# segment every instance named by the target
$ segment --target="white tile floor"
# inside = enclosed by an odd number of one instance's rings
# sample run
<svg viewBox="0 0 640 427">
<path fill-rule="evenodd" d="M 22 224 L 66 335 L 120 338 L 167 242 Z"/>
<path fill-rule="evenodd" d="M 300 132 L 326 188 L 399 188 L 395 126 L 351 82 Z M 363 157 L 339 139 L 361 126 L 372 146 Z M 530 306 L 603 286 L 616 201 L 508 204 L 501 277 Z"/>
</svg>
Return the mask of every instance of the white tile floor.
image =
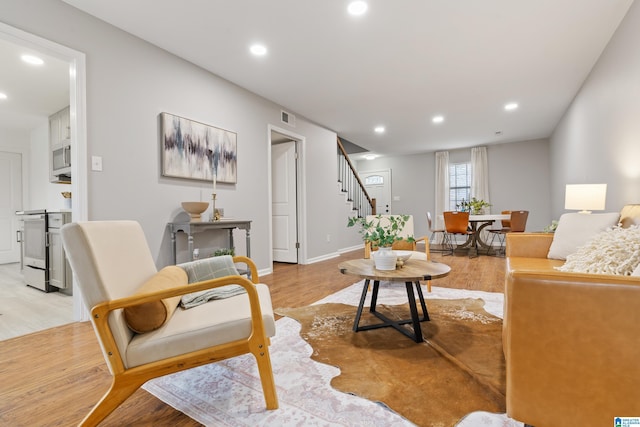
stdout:
<svg viewBox="0 0 640 427">
<path fill-rule="evenodd" d="M 58 292 L 46 293 L 26 285 L 23 280 L 18 263 L 0 265 L 0 340 L 6 339 L 73 322 L 73 297 Z"/>
</svg>

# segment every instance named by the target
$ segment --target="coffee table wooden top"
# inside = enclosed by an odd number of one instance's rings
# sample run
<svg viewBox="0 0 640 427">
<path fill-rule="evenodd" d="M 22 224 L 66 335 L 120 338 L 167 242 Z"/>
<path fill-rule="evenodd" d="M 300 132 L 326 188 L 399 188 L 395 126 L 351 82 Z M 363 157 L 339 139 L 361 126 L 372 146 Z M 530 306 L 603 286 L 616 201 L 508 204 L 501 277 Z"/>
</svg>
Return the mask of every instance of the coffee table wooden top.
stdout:
<svg viewBox="0 0 640 427">
<path fill-rule="evenodd" d="M 447 276 L 451 269 L 448 265 L 426 260 L 416 259 L 413 257 L 405 263 L 403 267 L 388 271 L 375 269 L 373 259 L 358 259 L 347 261 L 340 263 L 338 267 L 341 273 L 358 276 L 365 279 L 376 280 L 382 280 L 404 282 L 410 282 L 431 280 Z"/>
</svg>

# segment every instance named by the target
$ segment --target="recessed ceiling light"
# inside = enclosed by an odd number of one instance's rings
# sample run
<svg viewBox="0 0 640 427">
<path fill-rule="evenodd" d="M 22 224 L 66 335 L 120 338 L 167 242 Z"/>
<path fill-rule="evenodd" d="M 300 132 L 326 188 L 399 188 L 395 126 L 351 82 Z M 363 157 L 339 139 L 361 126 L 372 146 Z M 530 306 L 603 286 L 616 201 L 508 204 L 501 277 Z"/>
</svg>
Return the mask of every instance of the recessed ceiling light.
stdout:
<svg viewBox="0 0 640 427">
<path fill-rule="evenodd" d="M 433 117 L 432 120 L 433 123 L 442 123 L 444 121 L 444 117 L 441 115 L 437 115 Z"/>
<path fill-rule="evenodd" d="M 32 55 L 25 55 L 27 54 L 20 56 L 23 61 L 32 65 L 41 65 L 45 62 L 40 58 Z"/>
<path fill-rule="evenodd" d="M 377 156 L 374 154 L 366 154 L 368 155 L 364 155 L 363 157 L 368 160 L 372 160 L 376 158 Z"/>
<path fill-rule="evenodd" d="M 250 47 L 250 49 L 251 53 L 257 56 L 262 56 L 266 55 L 267 51 L 267 48 L 263 45 L 259 44 L 255 44 Z"/>
<path fill-rule="evenodd" d="M 516 103 L 506 103 L 504 107 L 505 110 L 510 111 L 514 110 L 518 108 L 518 104 Z"/>
<path fill-rule="evenodd" d="M 383 126 L 378 126 L 374 128 L 374 132 L 379 133 L 384 133 L 385 131 L 385 127 Z"/>
<path fill-rule="evenodd" d="M 4 93 L 0 92 L 0 99 L 5 100 L 3 99 L 7 99 L 7 95 Z"/>
<path fill-rule="evenodd" d="M 368 7 L 367 3 L 364 1 L 362 1 L 358 0 L 360 1 L 355 1 L 351 2 L 348 6 L 348 10 L 349 14 L 356 16 L 362 15 L 363 14 L 367 11 Z"/>
</svg>

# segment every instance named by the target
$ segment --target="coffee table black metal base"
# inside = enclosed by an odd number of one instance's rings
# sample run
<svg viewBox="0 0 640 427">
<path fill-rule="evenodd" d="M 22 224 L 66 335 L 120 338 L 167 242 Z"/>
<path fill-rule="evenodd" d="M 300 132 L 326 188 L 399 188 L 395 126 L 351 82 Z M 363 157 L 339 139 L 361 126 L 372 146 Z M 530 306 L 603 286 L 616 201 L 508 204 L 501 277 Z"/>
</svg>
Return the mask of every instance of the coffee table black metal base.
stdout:
<svg viewBox="0 0 640 427">
<path fill-rule="evenodd" d="M 381 323 L 359 326 L 359 324 L 370 283 L 370 279 L 366 279 L 354 322 L 353 331 L 356 332 L 381 328 L 386 327 L 391 327 L 419 343 L 424 341 L 422 334 L 420 323 L 423 321 L 430 321 L 422 290 L 419 281 L 413 282 L 409 281 L 405 282 L 411 318 L 402 320 L 393 320 L 376 310 L 377 299 L 380 281 L 374 279 L 370 308 L 370 312 L 383 322 Z M 415 296 L 413 289 L 414 283 L 417 292 L 422 311 L 422 317 L 420 317 L 416 303 Z M 412 324 L 413 332 L 405 327 L 408 324 Z"/>
</svg>

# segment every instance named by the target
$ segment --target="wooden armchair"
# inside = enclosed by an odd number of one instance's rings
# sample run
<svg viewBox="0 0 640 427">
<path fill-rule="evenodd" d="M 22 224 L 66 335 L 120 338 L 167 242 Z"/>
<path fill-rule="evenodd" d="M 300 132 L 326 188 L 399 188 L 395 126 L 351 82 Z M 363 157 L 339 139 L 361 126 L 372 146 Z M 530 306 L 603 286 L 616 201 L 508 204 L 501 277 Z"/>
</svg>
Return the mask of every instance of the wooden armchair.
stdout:
<svg viewBox="0 0 640 427">
<path fill-rule="evenodd" d="M 256 359 L 267 409 L 277 409 L 278 403 L 268 348 L 271 336 L 275 336 L 275 323 L 268 286 L 259 283 L 255 264 L 247 257 L 235 257 L 232 261 L 245 263 L 251 272 L 251 281 L 239 274 L 186 285 L 186 272 L 175 266 L 168 267 L 185 276 L 183 282 L 169 283 L 173 280 L 157 271 L 140 224 L 132 221 L 96 221 L 66 224 L 61 230 L 62 240 L 84 302 L 91 310 L 91 319 L 106 362 L 113 377 L 111 387 L 79 425 L 90 426 L 98 424 L 143 384 L 153 378 L 248 353 L 253 354 Z M 150 332 L 136 333 L 129 328 L 126 308 L 161 302 L 168 307 L 165 322 Z M 181 295 L 223 286 L 231 284 L 241 285 L 247 293 L 206 303 L 187 310 L 176 308 Z M 157 281 L 163 286 L 140 293 L 141 284 L 146 289 L 152 288 Z"/>
</svg>

